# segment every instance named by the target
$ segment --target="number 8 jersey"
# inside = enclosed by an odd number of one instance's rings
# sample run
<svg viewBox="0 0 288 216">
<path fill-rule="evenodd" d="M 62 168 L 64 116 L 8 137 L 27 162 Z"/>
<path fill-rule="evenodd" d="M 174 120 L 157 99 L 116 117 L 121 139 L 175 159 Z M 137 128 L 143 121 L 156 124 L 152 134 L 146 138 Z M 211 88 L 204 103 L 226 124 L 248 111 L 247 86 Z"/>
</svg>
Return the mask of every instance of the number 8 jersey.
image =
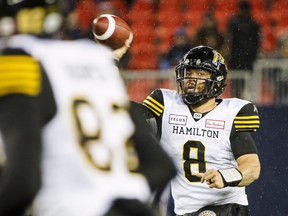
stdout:
<svg viewBox="0 0 288 216">
<path fill-rule="evenodd" d="M 236 133 L 256 131 L 259 127 L 259 118 L 257 110 L 253 104 L 248 101 L 234 98 L 232 99 L 217 99 L 217 107 L 206 113 L 194 113 L 183 101 L 181 97 L 177 92 L 164 89 L 157 89 L 144 101 L 144 105 L 152 112 L 157 123 L 158 129 L 157 133 L 162 146 L 169 154 L 174 161 L 177 168 L 177 175 L 171 182 L 172 195 L 175 201 L 175 212 L 179 215 L 189 212 L 194 212 L 204 206 L 211 205 L 220 205 L 230 203 L 236 203 L 244 205 L 248 205 L 247 198 L 245 192 L 245 187 L 228 187 L 221 189 L 210 189 L 208 185 L 200 182 L 200 178 L 195 174 L 213 168 L 217 170 L 237 167 L 236 158 L 245 153 L 255 153 L 256 149 L 238 150 L 233 150 L 231 140 Z M 246 148 L 243 142 L 243 146 L 237 147 L 236 149 Z"/>
</svg>

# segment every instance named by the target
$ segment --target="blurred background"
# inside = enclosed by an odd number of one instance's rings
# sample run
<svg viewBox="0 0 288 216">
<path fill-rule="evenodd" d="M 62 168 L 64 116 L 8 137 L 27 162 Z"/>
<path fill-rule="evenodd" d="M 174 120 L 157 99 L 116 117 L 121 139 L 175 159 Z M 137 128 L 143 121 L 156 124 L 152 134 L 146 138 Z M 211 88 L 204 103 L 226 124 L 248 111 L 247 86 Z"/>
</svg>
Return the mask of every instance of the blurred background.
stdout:
<svg viewBox="0 0 288 216">
<path fill-rule="evenodd" d="M 253 101 L 258 105 L 287 104 L 288 100 L 288 60 L 288 0 L 255 0 L 251 1 L 227 0 L 107 0 L 70 0 L 62 2 L 62 7 L 66 14 L 66 19 L 60 33 L 54 36 L 66 39 L 74 39 L 86 37 L 93 39 L 91 32 L 91 22 L 97 16 L 104 13 L 111 13 L 119 16 L 129 23 L 134 34 L 134 40 L 129 51 L 121 61 L 120 68 L 125 79 L 130 98 L 136 101 L 142 101 L 150 91 L 158 87 L 169 88 L 175 88 L 174 68 L 183 54 L 192 47 L 198 45 L 205 45 L 213 47 L 223 55 L 230 71 L 226 90 L 222 97 L 239 97 Z"/>
</svg>

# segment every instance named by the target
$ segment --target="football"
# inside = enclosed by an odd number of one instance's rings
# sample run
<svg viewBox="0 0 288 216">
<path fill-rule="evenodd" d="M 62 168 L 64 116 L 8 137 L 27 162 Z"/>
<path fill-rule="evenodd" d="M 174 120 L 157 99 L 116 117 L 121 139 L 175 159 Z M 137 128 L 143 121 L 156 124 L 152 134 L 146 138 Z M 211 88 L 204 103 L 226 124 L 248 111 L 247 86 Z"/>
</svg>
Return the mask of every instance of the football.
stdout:
<svg viewBox="0 0 288 216">
<path fill-rule="evenodd" d="M 131 43 L 133 38 L 133 34 L 131 29 L 127 23 L 121 18 L 115 15 L 109 14 L 103 14 L 93 20 L 93 24 L 92 31 L 96 42 L 103 44 L 115 50 L 122 47 L 125 44 L 126 40 L 130 40 L 130 44 Z"/>
</svg>

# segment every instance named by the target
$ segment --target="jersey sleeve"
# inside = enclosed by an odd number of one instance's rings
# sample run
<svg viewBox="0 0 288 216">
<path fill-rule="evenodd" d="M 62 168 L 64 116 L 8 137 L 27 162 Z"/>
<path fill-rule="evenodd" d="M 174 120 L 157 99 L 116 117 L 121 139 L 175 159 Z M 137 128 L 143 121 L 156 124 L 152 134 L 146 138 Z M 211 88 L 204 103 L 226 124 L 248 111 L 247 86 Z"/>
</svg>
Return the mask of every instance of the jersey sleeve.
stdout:
<svg viewBox="0 0 288 216">
<path fill-rule="evenodd" d="M 233 123 L 235 131 L 236 132 L 253 132 L 257 131 L 258 128 L 259 130 L 260 125 L 260 121 L 258 111 L 255 105 L 251 103 L 249 103 L 242 107 L 242 108 L 238 113 L 234 119 Z"/>
<path fill-rule="evenodd" d="M 254 141 L 250 133 L 248 132 L 242 132 L 240 133 L 235 133 L 231 140 L 231 146 L 233 154 L 236 159 L 243 155 L 248 154 L 258 154 L 258 151 Z"/>
<path fill-rule="evenodd" d="M 23 94 L 31 96 L 35 96 L 40 93 L 41 75 L 40 68 L 40 64 L 34 59 L 31 56 L 18 54 L 20 55 L 6 55 L 0 56 L 0 84 L 1 82 L 0 91 L 0 96 L 3 96 L 11 94 Z"/>
<path fill-rule="evenodd" d="M 151 191 L 154 191 L 158 189 L 166 186 L 166 185 L 172 178 L 175 174 L 175 168 L 173 162 L 167 154 L 158 143 L 155 138 L 152 134 L 150 129 L 144 117 L 140 115 L 137 109 L 131 109 L 130 111 L 132 119 L 135 125 L 135 132 L 132 138 L 135 144 L 135 147 L 139 157 L 140 163 L 140 170 L 145 176 L 150 186 Z"/>
<path fill-rule="evenodd" d="M 234 119 L 232 131 L 230 140 L 231 142 L 232 151 L 236 159 L 243 155 L 248 154 L 258 154 L 258 151 L 254 141 L 252 137 L 251 136 L 250 132 L 255 132 L 260 126 L 260 121 L 257 109 L 255 105 L 251 103 L 249 103 L 242 107 L 242 108 L 238 113 Z"/>
<path fill-rule="evenodd" d="M 158 117 L 162 115 L 164 110 L 164 103 L 162 91 L 160 89 L 156 89 L 145 99 L 143 103 L 152 113 L 155 117 Z"/>
<path fill-rule="evenodd" d="M 145 117 L 153 133 L 157 139 L 159 141 L 162 135 L 162 120 L 164 108 L 164 103 L 163 94 L 161 90 L 160 89 L 156 89 L 144 100 L 143 105 L 146 109 Z"/>
<path fill-rule="evenodd" d="M 0 200 L 1 204 L 0 211 L 0 215 L 22 215 L 26 208 L 31 202 L 34 196 L 37 192 L 40 186 L 40 163 L 41 147 L 39 109 L 39 97 L 41 90 L 41 75 L 40 64 L 30 56 L 24 54 L 19 52 L 7 54 L 3 52 L 4 55 L 0 56 L 0 130 L 5 151 L 6 160 L 2 166 L 0 181 Z"/>
</svg>

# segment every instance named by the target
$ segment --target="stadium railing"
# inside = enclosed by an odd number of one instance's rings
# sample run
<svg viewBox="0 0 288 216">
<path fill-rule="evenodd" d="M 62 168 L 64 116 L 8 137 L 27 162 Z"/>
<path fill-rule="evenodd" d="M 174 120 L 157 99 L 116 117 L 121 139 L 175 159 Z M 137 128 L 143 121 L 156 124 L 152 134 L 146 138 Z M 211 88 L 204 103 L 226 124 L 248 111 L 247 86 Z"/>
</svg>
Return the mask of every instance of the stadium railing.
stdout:
<svg viewBox="0 0 288 216">
<path fill-rule="evenodd" d="M 240 98 L 246 99 L 251 101 L 258 105 L 288 104 L 288 59 L 258 59 L 255 63 L 252 72 L 240 70 L 230 70 L 227 80 L 227 86 L 225 92 L 220 96 L 223 98 L 240 96 Z M 134 71 L 128 70 L 121 71 L 125 82 L 130 99 L 139 102 L 143 101 L 154 89 L 161 88 L 176 89 L 175 73 L 173 69 L 165 71 L 155 70 L 138 70 Z M 242 81 L 243 84 L 242 89 L 237 89 L 242 92 L 237 93 L 234 87 L 236 82 Z"/>
</svg>

